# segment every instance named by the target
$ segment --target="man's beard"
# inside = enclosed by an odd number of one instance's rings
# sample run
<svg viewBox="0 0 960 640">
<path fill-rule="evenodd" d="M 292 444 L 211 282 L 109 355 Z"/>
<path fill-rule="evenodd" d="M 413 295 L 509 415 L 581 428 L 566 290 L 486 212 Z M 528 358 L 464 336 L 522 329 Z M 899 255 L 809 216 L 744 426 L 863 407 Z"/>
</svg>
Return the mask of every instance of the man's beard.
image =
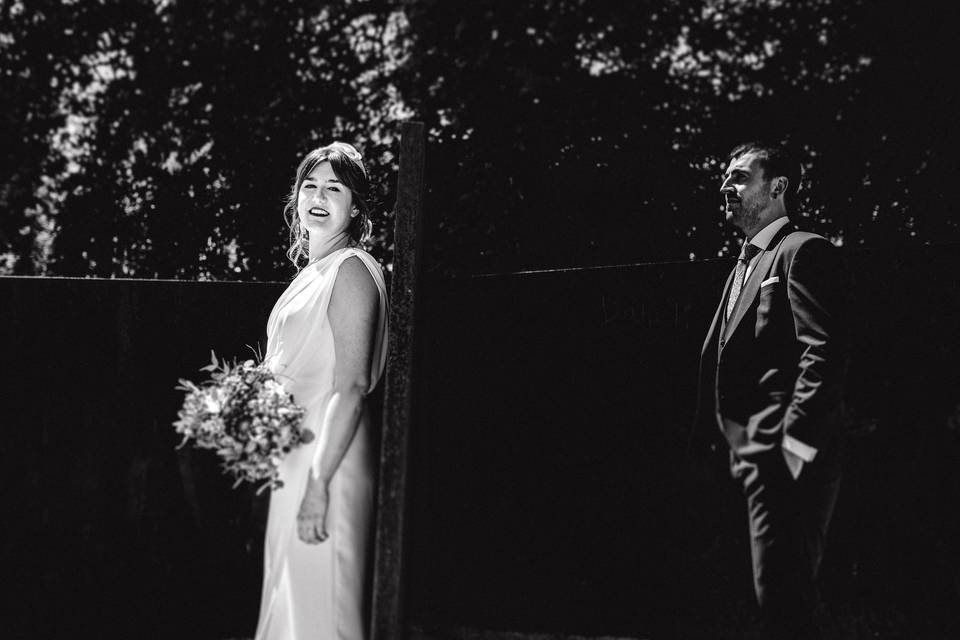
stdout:
<svg viewBox="0 0 960 640">
<path fill-rule="evenodd" d="M 747 200 L 742 200 L 738 211 L 734 211 L 731 218 L 733 224 L 743 230 L 754 229 L 759 223 L 764 206 L 764 202 L 769 195 L 770 189 L 769 185 L 765 185 L 759 193 Z"/>
</svg>

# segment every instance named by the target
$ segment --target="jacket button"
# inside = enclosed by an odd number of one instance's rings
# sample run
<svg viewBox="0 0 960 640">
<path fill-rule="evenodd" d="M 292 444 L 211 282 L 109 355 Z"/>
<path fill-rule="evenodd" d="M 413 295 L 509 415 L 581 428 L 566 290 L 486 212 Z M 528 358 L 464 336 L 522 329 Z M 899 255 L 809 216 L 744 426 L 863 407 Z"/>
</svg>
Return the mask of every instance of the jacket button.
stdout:
<svg viewBox="0 0 960 640">
<path fill-rule="evenodd" d="M 725 340 L 723 339 L 721 339 L 719 343 L 719 345 L 722 349 L 725 345 Z"/>
</svg>

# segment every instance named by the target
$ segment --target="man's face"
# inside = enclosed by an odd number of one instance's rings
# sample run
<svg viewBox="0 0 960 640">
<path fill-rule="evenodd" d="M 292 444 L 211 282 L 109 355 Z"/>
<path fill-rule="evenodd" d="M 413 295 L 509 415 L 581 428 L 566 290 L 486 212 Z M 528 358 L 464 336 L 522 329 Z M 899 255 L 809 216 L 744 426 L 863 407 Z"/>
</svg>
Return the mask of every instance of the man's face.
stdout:
<svg viewBox="0 0 960 640">
<path fill-rule="evenodd" d="M 749 152 L 732 160 L 725 171 L 720 192 L 724 198 L 726 220 L 745 232 L 749 233 L 759 225 L 762 215 L 770 203 L 771 182 L 764 179 L 764 173 L 756 152 Z"/>
</svg>

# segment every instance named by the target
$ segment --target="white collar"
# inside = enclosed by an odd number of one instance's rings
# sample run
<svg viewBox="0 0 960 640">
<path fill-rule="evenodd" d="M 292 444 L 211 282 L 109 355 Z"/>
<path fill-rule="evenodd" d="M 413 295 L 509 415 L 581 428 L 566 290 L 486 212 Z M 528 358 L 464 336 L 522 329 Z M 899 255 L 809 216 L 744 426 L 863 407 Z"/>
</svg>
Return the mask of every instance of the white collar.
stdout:
<svg viewBox="0 0 960 640">
<path fill-rule="evenodd" d="M 762 250 L 766 250 L 773 238 L 780 229 L 790 222 L 788 216 L 783 216 L 774 220 L 761 230 L 750 240 L 750 244 L 755 246 Z M 743 254 L 743 250 L 741 250 L 741 257 Z"/>
</svg>

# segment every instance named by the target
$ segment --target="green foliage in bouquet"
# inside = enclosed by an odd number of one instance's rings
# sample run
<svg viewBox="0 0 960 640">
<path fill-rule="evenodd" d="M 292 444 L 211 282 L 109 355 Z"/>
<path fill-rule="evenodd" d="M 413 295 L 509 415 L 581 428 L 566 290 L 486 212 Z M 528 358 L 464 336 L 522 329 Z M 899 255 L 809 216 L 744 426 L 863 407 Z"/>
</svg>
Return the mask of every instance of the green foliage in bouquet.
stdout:
<svg viewBox="0 0 960 640">
<path fill-rule="evenodd" d="M 221 457 L 224 471 L 235 477 L 234 488 L 244 481 L 261 484 L 258 494 L 268 487 L 277 489 L 283 486 L 278 473 L 278 466 L 283 456 L 299 445 L 310 442 L 314 436 L 312 432 L 301 427 L 305 410 L 296 404 L 292 396 L 263 362 L 252 360 L 230 363 L 220 359 L 211 350 L 211 363 L 199 370 L 210 372 L 210 379 L 197 384 L 181 378 L 177 389 L 186 392 L 183 404 L 173 425 L 183 439 L 178 448 L 192 441 L 195 447 L 214 450 Z"/>
</svg>

